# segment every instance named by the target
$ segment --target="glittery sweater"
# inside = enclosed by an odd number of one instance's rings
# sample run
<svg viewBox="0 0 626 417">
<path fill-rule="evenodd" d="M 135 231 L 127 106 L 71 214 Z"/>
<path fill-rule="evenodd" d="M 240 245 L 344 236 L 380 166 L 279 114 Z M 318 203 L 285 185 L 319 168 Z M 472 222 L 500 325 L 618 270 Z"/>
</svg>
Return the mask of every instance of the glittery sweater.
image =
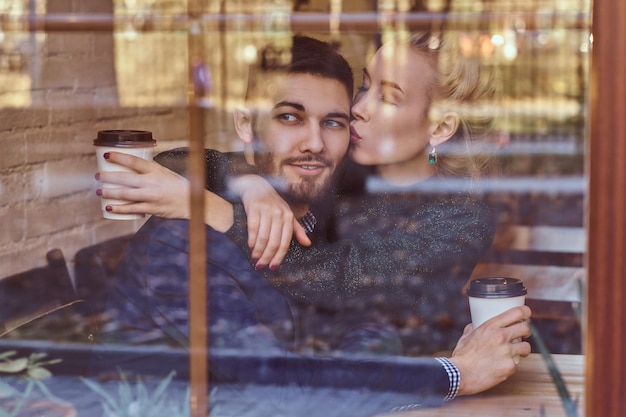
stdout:
<svg viewBox="0 0 626 417">
<path fill-rule="evenodd" d="M 350 183 L 349 192 L 342 192 L 333 207 L 326 201 L 312 204 L 310 208 L 319 221 L 311 235 L 313 245 L 304 248 L 294 240 L 286 257 L 277 271 L 264 271 L 271 283 L 294 301 L 333 310 L 354 309 L 377 307 L 388 311 L 409 309 L 429 315 L 433 305 L 445 306 L 448 311 L 467 308 L 464 303 L 448 303 L 450 299 L 462 300 L 461 290 L 477 261 L 491 244 L 495 228 L 493 216 L 487 204 L 471 189 L 468 181 L 432 178 L 411 187 L 393 187 L 370 174 L 353 170 L 348 173 Z M 248 253 L 245 211 L 240 203 L 227 191 L 226 178 L 239 172 L 254 173 L 254 168 L 246 166 L 241 153 L 223 153 L 207 150 L 207 188 L 232 200 L 235 210 L 235 225 L 226 233 L 244 252 Z M 156 160 L 179 172 L 184 171 L 182 161 L 187 152 L 179 150 L 169 152 Z"/>
</svg>

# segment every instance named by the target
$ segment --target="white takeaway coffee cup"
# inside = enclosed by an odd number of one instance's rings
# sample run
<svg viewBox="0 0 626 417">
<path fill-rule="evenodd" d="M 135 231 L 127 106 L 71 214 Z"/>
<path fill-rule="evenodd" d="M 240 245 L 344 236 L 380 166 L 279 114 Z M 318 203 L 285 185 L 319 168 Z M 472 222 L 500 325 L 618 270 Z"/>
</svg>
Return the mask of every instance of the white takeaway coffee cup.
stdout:
<svg viewBox="0 0 626 417">
<path fill-rule="evenodd" d="M 99 171 L 115 171 L 132 172 L 130 169 L 110 162 L 103 157 L 105 153 L 114 151 L 132 155 L 147 160 L 152 160 L 154 149 L 156 142 L 153 138 L 151 132 L 138 130 L 104 130 L 98 132 L 97 137 L 92 143 L 96 148 L 97 162 Z M 125 220 L 140 219 L 146 216 L 143 214 L 117 214 L 106 211 L 106 206 L 111 205 L 116 205 L 127 204 L 127 201 L 103 198 L 101 198 L 101 208 L 103 217 L 108 219 Z M 115 184 L 102 183 L 102 188 L 120 188 Z"/>
<path fill-rule="evenodd" d="M 476 328 L 491 318 L 508 310 L 514 307 L 524 305 L 527 291 L 520 279 L 504 277 L 488 277 L 472 280 L 469 285 L 466 293 L 468 297 L 473 327 Z"/>
</svg>

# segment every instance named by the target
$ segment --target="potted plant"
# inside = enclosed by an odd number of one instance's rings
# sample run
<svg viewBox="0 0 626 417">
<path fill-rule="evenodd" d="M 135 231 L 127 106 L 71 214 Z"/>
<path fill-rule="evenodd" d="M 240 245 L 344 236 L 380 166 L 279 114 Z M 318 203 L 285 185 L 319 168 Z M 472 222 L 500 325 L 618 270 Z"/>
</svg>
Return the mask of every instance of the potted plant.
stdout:
<svg viewBox="0 0 626 417">
<path fill-rule="evenodd" d="M 45 367 L 60 362 L 60 360 L 45 360 L 46 353 L 34 353 L 27 357 L 16 357 L 16 351 L 7 351 L 0 354 L 0 376 L 6 376 L 0 380 L 0 417 L 17 417 L 35 415 L 42 417 L 76 417 L 76 409 L 70 404 L 53 395 L 42 380 L 52 377 L 51 372 Z"/>
</svg>

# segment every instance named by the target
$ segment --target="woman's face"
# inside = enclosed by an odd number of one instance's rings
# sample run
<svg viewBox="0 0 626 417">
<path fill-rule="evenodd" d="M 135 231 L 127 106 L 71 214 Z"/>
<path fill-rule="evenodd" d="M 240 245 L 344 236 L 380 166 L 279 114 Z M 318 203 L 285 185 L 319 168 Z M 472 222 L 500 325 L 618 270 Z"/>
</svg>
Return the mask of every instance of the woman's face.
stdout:
<svg viewBox="0 0 626 417">
<path fill-rule="evenodd" d="M 351 156 L 357 162 L 364 165 L 377 165 L 410 163 L 422 159 L 427 162 L 431 132 L 431 124 L 428 118 L 430 103 L 426 87 L 433 82 L 434 71 L 425 58 L 407 45 L 393 43 L 385 45 L 379 49 L 364 71 L 363 84 L 356 94 L 352 107 L 353 119 L 351 126 Z"/>
</svg>

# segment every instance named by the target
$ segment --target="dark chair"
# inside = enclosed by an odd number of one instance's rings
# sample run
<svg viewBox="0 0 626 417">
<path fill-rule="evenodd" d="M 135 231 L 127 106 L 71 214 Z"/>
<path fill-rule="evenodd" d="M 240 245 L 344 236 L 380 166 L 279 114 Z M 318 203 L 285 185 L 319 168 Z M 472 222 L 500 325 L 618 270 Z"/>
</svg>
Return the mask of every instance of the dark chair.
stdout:
<svg viewBox="0 0 626 417">
<path fill-rule="evenodd" d="M 67 267 L 63 253 L 60 249 L 52 249 L 46 254 L 47 265 L 33 269 L 0 279 L 0 337 L 14 339 L 67 341 L 89 341 L 90 333 L 94 331 L 92 324 L 85 320 L 85 304 L 77 295 L 74 289 L 69 271 Z"/>
<path fill-rule="evenodd" d="M 128 244 L 134 235 L 130 234 L 101 242 L 94 245 L 83 248 L 76 253 L 75 260 L 75 279 L 77 292 L 81 298 L 87 302 L 91 310 L 92 314 L 97 315 L 104 312 L 112 287 L 114 275 L 118 264 L 124 254 Z"/>
</svg>

